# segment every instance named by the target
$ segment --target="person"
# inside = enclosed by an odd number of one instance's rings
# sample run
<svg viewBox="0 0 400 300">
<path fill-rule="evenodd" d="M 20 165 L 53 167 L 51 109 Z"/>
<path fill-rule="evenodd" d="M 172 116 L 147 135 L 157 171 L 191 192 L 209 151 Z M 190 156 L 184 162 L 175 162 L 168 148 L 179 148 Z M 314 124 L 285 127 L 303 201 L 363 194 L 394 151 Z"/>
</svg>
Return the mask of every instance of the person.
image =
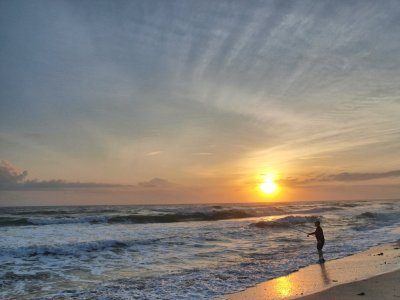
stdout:
<svg viewBox="0 0 400 300">
<path fill-rule="evenodd" d="M 325 261 L 322 250 L 323 247 L 325 242 L 324 234 L 322 229 L 320 225 L 320 221 L 315 221 L 316 230 L 313 232 L 307 234 L 307 237 L 311 235 L 315 235 L 317 242 L 317 247 L 319 258 L 319 263 L 324 263 Z"/>
</svg>

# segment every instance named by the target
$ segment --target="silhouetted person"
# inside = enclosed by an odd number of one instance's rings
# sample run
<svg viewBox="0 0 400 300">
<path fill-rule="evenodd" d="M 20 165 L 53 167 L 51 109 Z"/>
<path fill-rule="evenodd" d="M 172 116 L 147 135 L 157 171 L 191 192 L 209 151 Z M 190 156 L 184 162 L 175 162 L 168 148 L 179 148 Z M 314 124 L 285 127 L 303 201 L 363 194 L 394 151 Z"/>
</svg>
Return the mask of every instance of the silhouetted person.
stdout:
<svg viewBox="0 0 400 300">
<path fill-rule="evenodd" d="M 315 221 L 316 230 L 314 232 L 310 233 L 307 234 L 307 236 L 311 235 L 315 235 L 317 242 L 317 247 L 319 258 L 319 263 L 324 263 L 325 261 L 324 257 L 323 259 L 323 254 L 322 249 L 324 245 L 325 241 L 323 231 L 320 225 L 320 221 Z"/>
</svg>

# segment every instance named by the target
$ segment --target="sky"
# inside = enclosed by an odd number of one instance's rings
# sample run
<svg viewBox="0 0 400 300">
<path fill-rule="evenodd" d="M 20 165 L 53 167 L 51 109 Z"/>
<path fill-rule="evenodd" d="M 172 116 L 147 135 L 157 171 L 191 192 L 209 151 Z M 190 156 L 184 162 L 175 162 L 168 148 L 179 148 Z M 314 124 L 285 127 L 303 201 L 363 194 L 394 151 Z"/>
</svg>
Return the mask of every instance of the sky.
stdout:
<svg viewBox="0 0 400 300">
<path fill-rule="evenodd" d="M 187 203 L 324 200 L 379 199 L 400 199 L 400 3 L 396 1 L 202 1 L 192 0 L 172 1 L 36 1 L 2 0 L 0 4 L 0 205 L 154 204 Z M 279 188 L 273 195 L 261 195 L 259 186 L 265 176 L 272 176 Z"/>
</svg>

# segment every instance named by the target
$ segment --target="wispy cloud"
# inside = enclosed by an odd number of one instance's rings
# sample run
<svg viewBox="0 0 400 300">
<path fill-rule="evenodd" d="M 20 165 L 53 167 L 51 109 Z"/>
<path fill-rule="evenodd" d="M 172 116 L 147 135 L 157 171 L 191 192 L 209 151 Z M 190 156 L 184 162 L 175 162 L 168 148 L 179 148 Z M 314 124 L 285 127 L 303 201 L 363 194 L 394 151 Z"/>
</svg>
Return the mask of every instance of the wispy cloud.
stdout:
<svg viewBox="0 0 400 300">
<path fill-rule="evenodd" d="M 337 182 L 352 182 L 363 181 L 374 180 L 393 177 L 400 177 L 400 170 L 394 170 L 390 171 L 384 172 L 359 173 L 355 173 L 345 172 L 334 174 L 323 174 L 315 176 L 300 178 L 290 177 L 284 178 L 279 180 L 279 184 L 286 186 L 304 186 L 310 184 L 318 183 Z"/>
<path fill-rule="evenodd" d="M 342 173 L 329 175 L 324 178 L 321 178 L 320 181 L 360 181 L 378 179 L 392 177 L 400 177 L 400 170 L 394 170 L 392 171 L 385 172 L 379 173 L 352 173 L 344 172 Z"/>
<path fill-rule="evenodd" d="M 158 155 L 162 153 L 162 151 L 152 151 L 145 154 L 147 156 L 153 156 Z"/>
</svg>

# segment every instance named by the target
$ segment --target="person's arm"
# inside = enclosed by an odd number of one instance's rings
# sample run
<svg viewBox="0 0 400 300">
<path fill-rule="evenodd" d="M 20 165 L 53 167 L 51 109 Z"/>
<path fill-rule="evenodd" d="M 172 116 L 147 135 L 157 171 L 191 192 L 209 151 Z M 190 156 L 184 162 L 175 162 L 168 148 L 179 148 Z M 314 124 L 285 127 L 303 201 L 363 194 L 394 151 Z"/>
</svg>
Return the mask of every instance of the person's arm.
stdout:
<svg viewBox="0 0 400 300">
<path fill-rule="evenodd" d="M 315 231 L 311 233 L 306 234 L 308 235 L 306 236 L 315 235 L 316 233 L 316 231 Z"/>
</svg>

